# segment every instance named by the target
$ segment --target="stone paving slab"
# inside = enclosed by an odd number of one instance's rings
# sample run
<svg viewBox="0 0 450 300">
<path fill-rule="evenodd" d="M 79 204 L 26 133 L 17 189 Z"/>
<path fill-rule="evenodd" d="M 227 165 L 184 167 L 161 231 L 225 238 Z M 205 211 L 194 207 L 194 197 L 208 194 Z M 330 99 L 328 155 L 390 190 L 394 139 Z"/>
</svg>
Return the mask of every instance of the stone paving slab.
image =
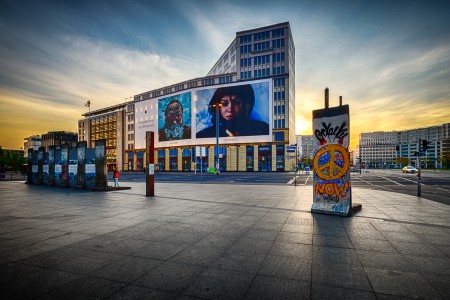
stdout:
<svg viewBox="0 0 450 300">
<path fill-rule="evenodd" d="M 310 214 L 313 189 L 303 186 L 267 186 L 228 184 L 170 183 L 156 183 L 155 197 L 145 197 L 145 183 L 121 182 L 132 189 L 102 193 L 42 186 L 26 185 L 20 182 L 6 181 L 0 183 L 0 291 L 9 298 L 70 299 L 229 299 L 401 299 L 448 299 L 450 294 L 450 207 L 426 199 L 390 192 L 352 188 L 352 201 L 362 204 L 362 210 L 351 217 Z"/>
</svg>

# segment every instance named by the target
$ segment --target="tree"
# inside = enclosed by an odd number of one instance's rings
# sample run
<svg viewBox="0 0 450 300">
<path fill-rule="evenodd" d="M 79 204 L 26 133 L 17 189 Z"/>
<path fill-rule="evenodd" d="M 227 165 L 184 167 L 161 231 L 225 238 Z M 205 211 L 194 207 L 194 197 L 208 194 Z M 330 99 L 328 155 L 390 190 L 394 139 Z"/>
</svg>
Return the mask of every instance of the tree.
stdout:
<svg viewBox="0 0 450 300">
<path fill-rule="evenodd" d="M 407 158 L 400 157 L 395 159 L 396 163 L 401 165 L 402 166 L 409 165 L 411 161 L 409 160 L 411 159 Z"/>
<path fill-rule="evenodd" d="M 449 169 L 450 155 L 450 153 L 446 153 L 442 155 L 442 168 Z M 444 166 L 445 164 L 445 168 Z"/>
<path fill-rule="evenodd" d="M 311 157 L 307 156 L 303 156 L 301 159 L 301 162 L 306 166 L 310 166 L 312 165 L 312 161 Z"/>
</svg>

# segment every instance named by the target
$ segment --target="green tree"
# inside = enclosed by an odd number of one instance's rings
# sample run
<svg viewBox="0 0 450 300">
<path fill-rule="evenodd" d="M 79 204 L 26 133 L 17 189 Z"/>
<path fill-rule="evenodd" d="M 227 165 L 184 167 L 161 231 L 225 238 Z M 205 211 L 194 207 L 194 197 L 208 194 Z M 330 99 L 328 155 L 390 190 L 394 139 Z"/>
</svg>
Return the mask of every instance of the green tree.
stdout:
<svg viewBox="0 0 450 300">
<path fill-rule="evenodd" d="M 401 165 L 402 167 L 410 164 L 410 162 L 411 162 L 409 158 L 406 158 L 400 157 L 395 159 L 396 163 Z"/>
</svg>

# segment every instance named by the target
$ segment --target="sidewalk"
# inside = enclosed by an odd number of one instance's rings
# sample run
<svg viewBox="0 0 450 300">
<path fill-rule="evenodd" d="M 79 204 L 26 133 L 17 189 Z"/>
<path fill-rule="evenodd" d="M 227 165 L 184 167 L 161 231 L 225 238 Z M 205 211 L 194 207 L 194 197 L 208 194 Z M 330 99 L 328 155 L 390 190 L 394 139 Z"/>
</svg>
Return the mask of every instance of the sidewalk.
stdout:
<svg viewBox="0 0 450 300">
<path fill-rule="evenodd" d="M 350 218 L 311 214 L 312 187 L 209 184 L 185 184 L 155 183 L 155 197 L 145 197 L 145 184 L 121 181 L 122 185 L 132 186 L 131 190 L 107 192 L 93 192 L 42 186 L 25 185 L 21 182 L 1 181 L 0 186 L 0 288 L 5 299 L 39 298 L 49 299 L 307 299 L 393 299 L 397 296 L 428 299 L 450 299 L 450 206 L 411 196 L 383 191 L 353 188 L 353 202 L 362 204 L 362 210 Z"/>
</svg>

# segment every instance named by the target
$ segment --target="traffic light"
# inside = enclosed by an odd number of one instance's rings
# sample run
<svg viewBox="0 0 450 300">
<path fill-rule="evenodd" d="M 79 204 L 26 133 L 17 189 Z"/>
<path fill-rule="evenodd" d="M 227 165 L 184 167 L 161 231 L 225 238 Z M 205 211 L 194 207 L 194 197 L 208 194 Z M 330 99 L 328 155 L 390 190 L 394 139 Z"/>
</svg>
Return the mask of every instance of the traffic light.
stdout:
<svg viewBox="0 0 450 300">
<path fill-rule="evenodd" d="M 426 140 L 422 140 L 422 151 L 426 151 L 430 148 L 429 143 L 430 145 L 430 142 Z"/>
</svg>

